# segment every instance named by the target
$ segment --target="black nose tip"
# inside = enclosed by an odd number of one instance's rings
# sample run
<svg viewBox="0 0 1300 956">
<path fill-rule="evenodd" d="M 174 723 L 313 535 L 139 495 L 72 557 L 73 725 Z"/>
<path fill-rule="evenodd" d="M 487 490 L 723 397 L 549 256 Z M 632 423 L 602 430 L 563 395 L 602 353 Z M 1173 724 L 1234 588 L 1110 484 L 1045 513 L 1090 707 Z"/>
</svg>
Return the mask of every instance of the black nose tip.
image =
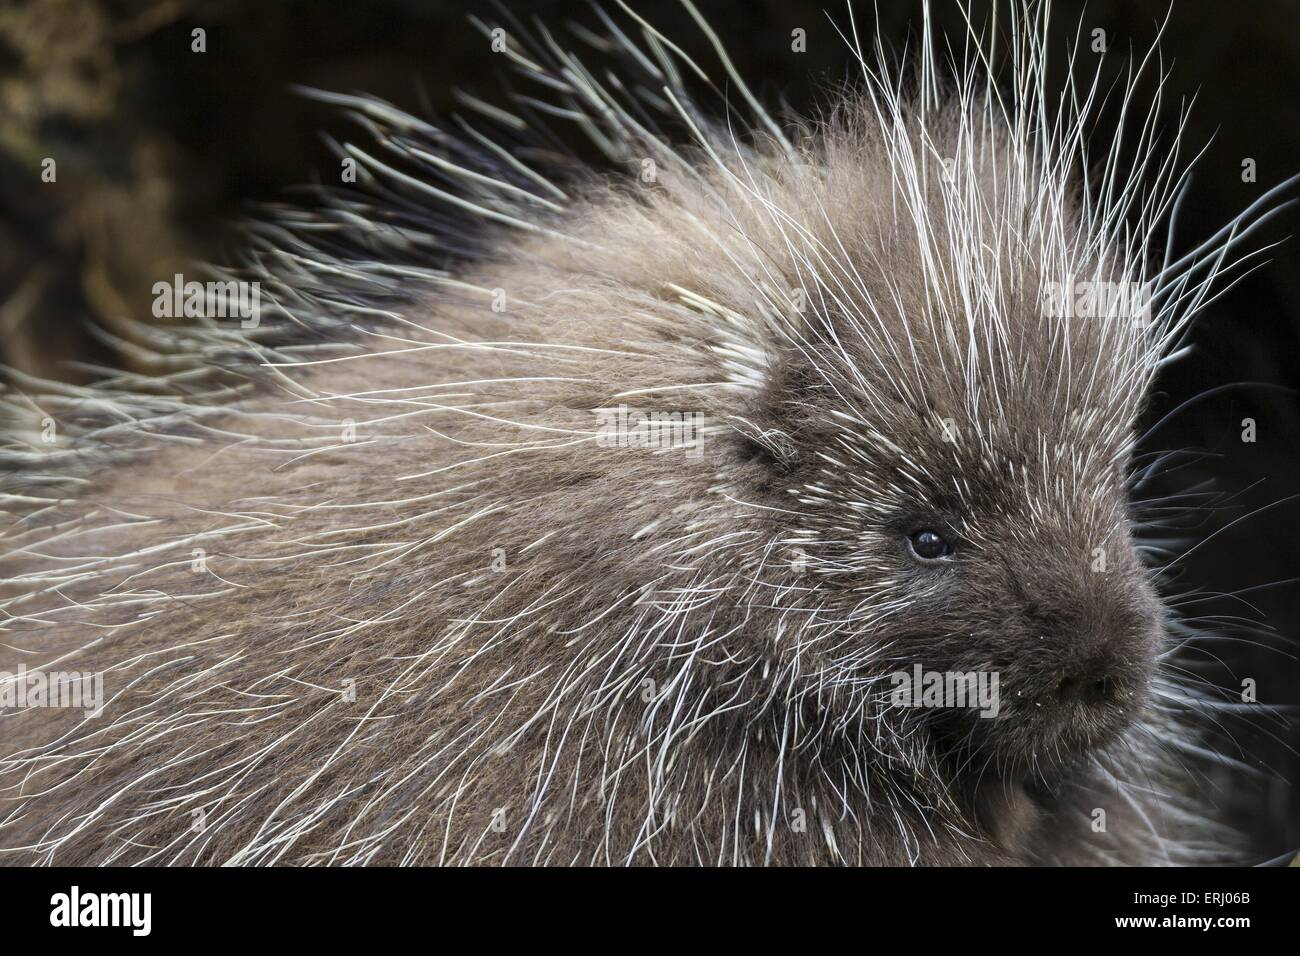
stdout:
<svg viewBox="0 0 1300 956">
<path fill-rule="evenodd" d="M 1115 682 L 1109 675 L 1092 672 L 1068 676 L 1060 682 L 1057 688 L 1057 697 L 1063 703 L 1075 703 L 1092 706 L 1106 703 L 1114 699 L 1116 691 Z"/>
</svg>

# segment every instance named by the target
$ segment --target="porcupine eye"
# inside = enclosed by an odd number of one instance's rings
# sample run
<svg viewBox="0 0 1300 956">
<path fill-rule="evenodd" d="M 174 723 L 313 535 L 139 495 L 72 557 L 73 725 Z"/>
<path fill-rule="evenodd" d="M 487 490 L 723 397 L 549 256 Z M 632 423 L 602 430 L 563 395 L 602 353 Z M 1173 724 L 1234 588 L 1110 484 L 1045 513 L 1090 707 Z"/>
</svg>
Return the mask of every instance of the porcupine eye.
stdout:
<svg viewBox="0 0 1300 956">
<path fill-rule="evenodd" d="M 936 560 L 952 554 L 954 549 L 945 538 L 933 531 L 927 529 L 914 532 L 907 541 L 914 556 L 923 560 Z"/>
</svg>

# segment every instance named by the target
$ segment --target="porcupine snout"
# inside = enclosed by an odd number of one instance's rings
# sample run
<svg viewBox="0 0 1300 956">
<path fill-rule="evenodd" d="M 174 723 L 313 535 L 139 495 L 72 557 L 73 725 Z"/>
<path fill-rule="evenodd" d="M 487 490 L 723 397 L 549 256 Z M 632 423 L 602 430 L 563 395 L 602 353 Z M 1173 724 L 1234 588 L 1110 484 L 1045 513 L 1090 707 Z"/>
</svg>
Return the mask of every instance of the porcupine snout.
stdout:
<svg viewBox="0 0 1300 956">
<path fill-rule="evenodd" d="M 1098 744 L 1123 729 L 1138 716 L 1147 699 L 1164 628 L 1160 604 L 1130 546 L 1125 542 L 1109 568 L 1090 562 L 1025 563 L 1007 568 L 1010 589 L 1020 597 L 1018 611 L 1006 624 L 1021 650 L 1008 655 L 1003 677 L 1008 719 L 1028 725 L 1029 733 L 1020 740 L 1070 751 Z"/>
<path fill-rule="evenodd" d="M 1055 672 L 1047 675 L 1048 695 L 1057 706 L 1091 708 L 1119 703 L 1132 692 L 1144 688 L 1148 674 L 1147 663 L 1154 657 L 1156 622 L 1154 616 L 1124 607 L 1099 612 L 1094 608 L 1068 610 L 1051 616 L 1062 625 L 1043 632 L 1044 639 L 1062 644 L 1059 681 Z"/>
</svg>

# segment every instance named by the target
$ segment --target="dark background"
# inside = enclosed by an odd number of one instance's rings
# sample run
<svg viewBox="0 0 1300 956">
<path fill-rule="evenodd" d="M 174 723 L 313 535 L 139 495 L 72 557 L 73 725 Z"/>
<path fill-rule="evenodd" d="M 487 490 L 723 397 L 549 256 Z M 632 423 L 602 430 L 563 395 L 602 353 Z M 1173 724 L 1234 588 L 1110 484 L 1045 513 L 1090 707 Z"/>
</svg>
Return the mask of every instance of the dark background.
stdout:
<svg viewBox="0 0 1300 956">
<path fill-rule="evenodd" d="M 497 59 L 463 17 L 470 10 L 492 19 L 488 3 L 403 0 L 341 3 L 258 0 L 7 0 L 0 9 L 0 361 L 35 374 L 64 379 L 92 379 L 98 367 L 133 366 L 131 322 L 150 320 L 151 284 L 190 267 L 195 259 L 230 261 L 238 248 L 236 221 L 253 207 L 338 167 L 317 132 L 353 133 L 335 114 L 288 91 L 292 83 L 377 94 L 404 107 L 447 113 L 455 84 L 495 99 Z M 1300 481 L 1300 237 L 1269 252 L 1269 263 L 1215 303 L 1197 322 L 1195 354 L 1168 370 L 1146 415 L 1150 423 L 1207 389 L 1238 383 L 1193 404 L 1153 435 L 1147 450 L 1190 448 L 1202 453 L 1152 481 L 1152 493 L 1172 493 L 1205 483 L 1220 496 L 1194 516 L 1198 538 L 1211 540 L 1190 555 L 1174 588 L 1218 595 L 1185 607 L 1222 637 L 1191 652 L 1197 674 L 1233 690 L 1253 677 L 1261 702 L 1300 706 L 1300 589 L 1299 499 Z M 1182 100 L 1197 97 L 1184 144 L 1188 157 L 1205 145 L 1179 225 L 1175 248 L 1189 250 L 1277 182 L 1300 171 L 1300 10 L 1293 0 L 1188 0 L 1176 4 L 1161 46 L 1169 68 L 1167 127 Z M 847 25 L 842 2 L 699 0 L 741 72 L 764 100 L 807 108 L 850 73 L 848 52 L 829 20 Z M 1204 776 L 1206 793 L 1251 830 L 1261 859 L 1300 847 L 1300 719 L 1252 709 L 1223 715 L 1222 749 L 1265 771 L 1262 780 L 1227 767 Z M 1110 50 L 1102 68 L 1109 77 L 1126 67 L 1128 50 L 1146 51 L 1167 11 L 1167 2 L 1058 0 L 1052 7 L 1059 75 L 1075 27 L 1106 29 Z M 900 50 L 921 20 L 915 0 L 880 0 L 878 13 L 859 3 L 858 26 L 869 43 L 877 20 L 887 41 Z M 636 3 L 639 12 L 703 63 L 711 63 L 707 43 L 678 3 Z M 561 33 L 566 21 L 597 22 L 585 3 L 536 0 L 510 4 L 520 17 L 537 15 Z M 1291 209 L 1251 238 L 1256 249 L 1296 233 L 1300 217 Z M 954 3 L 936 0 L 936 21 L 959 38 L 965 25 Z M 41 160 L 56 159 L 58 183 L 40 183 Z M 207 53 L 191 53 L 190 31 L 207 30 Z M 1257 422 L 1257 442 L 1241 442 L 1241 421 L 1248 416 Z M 794 28 L 807 31 L 807 52 L 790 51 Z M 1257 163 L 1257 183 L 1241 181 L 1246 157 Z M 972 20 L 984 22 L 988 3 L 973 0 Z M 1080 62 L 1089 73 L 1096 66 L 1085 46 Z"/>
</svg>

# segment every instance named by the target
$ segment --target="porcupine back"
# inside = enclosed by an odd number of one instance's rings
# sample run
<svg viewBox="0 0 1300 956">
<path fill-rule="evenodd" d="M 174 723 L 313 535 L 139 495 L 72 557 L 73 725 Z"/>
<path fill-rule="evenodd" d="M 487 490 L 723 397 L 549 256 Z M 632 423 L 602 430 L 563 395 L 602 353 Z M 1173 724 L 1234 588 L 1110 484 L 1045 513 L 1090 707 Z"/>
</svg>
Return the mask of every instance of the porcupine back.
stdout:
<svg viewBox="0 0 1300 956">
<path fill-rule="evenodd" d="M 867 636 L 909 609 L 908 594 L 844 535 L 845 517 L 928 483 L 1025 487 L 1043 524 L 1067 523 L 1131 450 L 1132 424 L 1157 363 L 1180 333 L 1186 313 L 1073 321 L 1044 313 L 1045 286 L 1078 278 L 1146 283 L 1145 239 L 1173 175 L 1164 169 L 1152 194 L 1127 185 L 1118 154 L 1104 158 L 1101 202 L 1076 178 L 1082 165 L 1077 106 L 1054 125 L 1039 102 L 1041 24 L 1028 16 L 1016 41 L 1016 86 L 1003 102 L 969 65 L 954 88 L 941 92 L 927 51 L 913 92 L 871 73 L 822 120 L 792 132 L 756 111 L 745 134 L 705 115 L 687 95 L 676 50 L 646 24 L 644 52 L 610 24 L 641 82 L 599 83 L 572 53 L 512 30 L 510 55 L 608 155 L 614 175 L 568 169 L 527 97 L 515 118 L 470 101 L 506 127 L 496 140 L 465 122 L 453 133 L 373 100 L 325 94 L 369 128 L 375 146 L 338 145 L 362 178 L 308 213 L 285 209 L 252 237 L 266 327 L 247 334 L 220 319 L 168 336 L 163 371 L 80 388 L 16 381 L 9 395 L 17 419 L 58 423 L 56 445 L 11 440 L 6 540 L 3 666 L 104 673 L 104 713 L 30 710 L 5 716 L 0 843 L 8 860 L 65 863 L 1015 862 L 1083 856 L 1084 812 L 1048 826 L 1021 791 L 980 788 L 872 690 L 899 663 Z M 703 416 L 696 446 L 652 448 L 608 438 L 608 410 Z M 1122 788 L 1124 758 L 1144 763 L 1143 792 L 1161 771 L 1135 734 L 1080 775 L 1073 799 L 1098 775 Z M 1141 859 L 1164 852 L 1150 809 L 1128 796 L 1115 808 Z M 879 453 L 893 462 L 886 475 L 854 465 Z M 968 609 L 974 623 L 1004 612 L 992 606 Z M 686 131 L 677 147 L 654 120 Z M 726 66 L 739 100 L 758 105 Z M 869 584 L 831 590 L 848 574 Z"/>
</svg>

